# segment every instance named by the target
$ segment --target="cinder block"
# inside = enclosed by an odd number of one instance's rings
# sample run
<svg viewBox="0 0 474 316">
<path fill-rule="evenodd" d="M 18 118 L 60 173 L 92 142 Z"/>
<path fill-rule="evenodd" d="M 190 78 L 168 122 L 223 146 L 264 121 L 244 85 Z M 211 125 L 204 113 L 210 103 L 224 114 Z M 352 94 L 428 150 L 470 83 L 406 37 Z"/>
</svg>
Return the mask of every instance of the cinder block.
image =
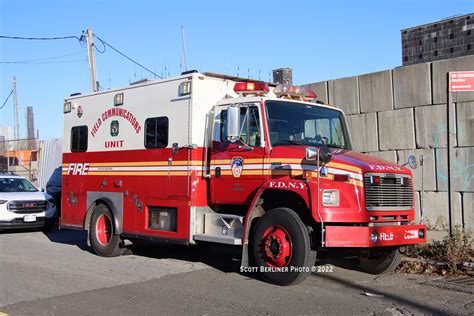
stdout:
<svg viewBox="0 0 474 316">
<path fill-rule="evenodd" d="M 422 172 L 423 174 L 423 189 L 426 191 L 436 191 L 435 159 L 434 154 L 434 150 L 430 149 L 416 149 L 414 150 L 408 150 L 398 151 L 399 163 L 401 165 L 407 162 L 410 155 L 413 155 L 417 158 L 418 162 L 421 155 L 423 156 L 423 171 L 419 163 L 417 169 L 412 169 L 414 180 L 414 186 L 415 190 L 422 191 Z"/>
<path fill-rule="evenodd" d="M 451 71 L 474 71 L 474 55 L 448 59 L 439 61 L 435 61 L 432 63 L 433 81 L 433 103 L 438 104 L 447 103 L 447 73 Z M 474 92 L 458 92 L 453 94 L 453 102 L 462 102 L 474 100 Z"/>
<path fill-rule="evenodd" d="M 402 109 L 400 110 L 396 110 L 381 112 L 378 113 L 379 141 L 380 150 L 408 149 L 415 148 L 414 118 L 413 111 L 412 109 Z"/>
<path fill-rule="evenodd" d="M 431 87 L 430 64 L 428 63 L 414 65 L 396 68 L 393 70 L 394 104 L 395 109 L 427 105 L 432 104 L 431 99 Z"/>
<path fill-rule="evenodd" d="M 464 193 L 463 196 L 463 206 L 464 228 L 468 229 L 474 232 L 474 193 Z"/>
<path fill-rule="evenodd" d="M 341 109 L 347 114 L 360 114 L 359 106 L 358 81 L 358 77 L 354 76 L 335 80 L 331 80 L 328 82 L 329 94 L 329 103 Z"/>
<path fill-rule="evenodd" d="M 327 89 L 327 81 L 322 81 L 324 82 L 320 82 L 303 85 L 305 87 L 307 87 L 311 89 L 315 92 L 317 96 L 317 100 L 319 100 L 325 103 L 325 104 L 329 103 Z"/>
<path fill-rule="evenodd" d="M 368 113 L 370 114 L 350 115 L 346 117 L 350 132 L 352 143 L 354 150 L 362 152 L 373 151 L 377 151 L 378 149 L 377 117 L 376 113 Z"/>
<path fill-rule="evenodd" d="M 461 148 L 455 148 L 453 156 L 451 160 L 452 184 L 452 191 L 461 192 L 474 192 L 474 147 L 463 147 Z M 447 149 L 436 149 L 436 171 L 438 191 L 447 191 L 448 176 L 447 167 Z"/>
<path fill-rule="evenodd" d="M 377 72 L 359 76 L 359 83 L 360 105 L 361 113 L 376 112 L 391 110 L 393 109 L 392 76 L 392 70 Z"/>
<path fill-rule="evenodd" d="M 375 152 L 367 152 L 366 154 L 370 156 L 373 156 L 384 160 L 390 162 L 397 164 L 398 162 L 397 155 L 396 151 L 377 151 Z"/>
<path fill-rule="evenodd" d="M 474 146 L 474 102 L 469 102 L 465 103 L 456 103 L 457 129 L 457 142 L 458 146 Z"/>
<path fill-rule="evenodd" d="M 415 107 L 415 111 L 416 144 L 418 148 L 435 148 L 446 147 L 447 143 L 447 120 L 446 105 L 436 105 L 432 106 Z"/>
<path fill-rule="evenodd" d="M 448 192 L 426 192 L 421 194 L 423 200 L 421 200 L 425 222 L 430 230 L 449 230 L 449 219 L 448 196 Z M 452 219 L 454 225 L 461 225 L 461 195 L 458 193 L 453 193 L 452 196 L 454 207 L 452 211 Z"/>
</svg>

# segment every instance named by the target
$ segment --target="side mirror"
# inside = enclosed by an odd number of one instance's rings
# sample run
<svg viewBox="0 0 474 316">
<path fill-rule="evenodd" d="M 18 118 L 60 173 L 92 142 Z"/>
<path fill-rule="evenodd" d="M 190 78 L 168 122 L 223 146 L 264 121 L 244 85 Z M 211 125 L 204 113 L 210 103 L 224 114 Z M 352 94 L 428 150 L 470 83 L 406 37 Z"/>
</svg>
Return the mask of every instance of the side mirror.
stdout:
<svg viewBox="0 0 474 316">
<path fill-rule="evenodd" d="M 233 105 L 228 108 L 227 115 L 227 138 L 230 142 L 234 142 L 239 138 L 240 134 L 240 109 L 237 105 Z"/>
<path fill-rule="evenodd" d="M 416 169 L 418 165 L 418 163 L 416 157 L 414 155 L 410 155 L 408 158 L 408 162 L 407 163 L 412 169 Z"/>
<path fill-rule="evenodd" d="M 317 160 L 318 154 L 319 152 L 319 161 L 325 164 L 329 163 L 332 159 L 332 155 L 328 147 L 324 146 L 318 149 L 314 147 L 307 147 L 306 150 L 306 160 Z"/>
</svg>

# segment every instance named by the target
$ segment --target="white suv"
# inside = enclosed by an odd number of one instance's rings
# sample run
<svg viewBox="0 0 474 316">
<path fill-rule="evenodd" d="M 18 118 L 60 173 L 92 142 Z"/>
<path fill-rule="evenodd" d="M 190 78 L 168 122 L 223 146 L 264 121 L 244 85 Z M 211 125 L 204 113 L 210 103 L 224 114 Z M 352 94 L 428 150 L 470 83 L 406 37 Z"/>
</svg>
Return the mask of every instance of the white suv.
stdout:
<svg viewBox="0 0 474 316">
<path fill-rule="evenodd" d="M 12 228 L 24 228 L 47 227 L 53 224 L 56 208 L 53 197 L 45 193 L 40 191 L 30 182 L 26 178 L 10 173 L 0 172 L 0 230 Z"/>
</svg>

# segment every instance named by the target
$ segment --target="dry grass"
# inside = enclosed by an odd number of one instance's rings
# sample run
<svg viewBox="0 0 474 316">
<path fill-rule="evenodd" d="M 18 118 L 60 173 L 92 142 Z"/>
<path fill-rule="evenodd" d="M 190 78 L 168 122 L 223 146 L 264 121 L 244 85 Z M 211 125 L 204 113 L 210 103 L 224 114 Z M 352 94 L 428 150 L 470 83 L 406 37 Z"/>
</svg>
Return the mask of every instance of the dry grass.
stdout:
<svg viewBox="0 0 474 316">
<path fill-rule="evenodd" d="M 442 241 L 432 241 L 426 244 L 418 245 L 408 248 L 406 254 L 407 257 L 397 269 L 397 272 L 447 275 L 467 274 L 468 270 L 462 265 L 466 262 L 474 262 L 474 243 L 470 232 L 463 232 L 457 227 L 454 232 L 453 236 L 444 238 Z"/>
</svg>

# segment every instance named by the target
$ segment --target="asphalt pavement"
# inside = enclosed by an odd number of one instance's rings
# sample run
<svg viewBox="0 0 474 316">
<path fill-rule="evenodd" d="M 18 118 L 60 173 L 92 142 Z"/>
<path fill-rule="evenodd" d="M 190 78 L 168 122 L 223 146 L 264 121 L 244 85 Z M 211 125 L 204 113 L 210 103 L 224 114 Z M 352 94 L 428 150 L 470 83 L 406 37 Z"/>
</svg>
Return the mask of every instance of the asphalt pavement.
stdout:
<svg viewBox="0 0 474 316">
<path fill-rule="evenodd" d="M 396 274 L 375 276 L 348 269 L 346 265 L 333 261 L 321 261 L 319 265 L 334 265 L 334 269 L 317 269 L 330 272 L 314 272 L 301 285 L 282 287 L 261 282 L 255 275 L 240 272 L 240 265 L 236 248 L 231 251 L 217 246 L 205 246 L 187 247 L 152 244 L 141 247 L 128 246 L 121 257 L 105 258 L 96 256 L 87 245 L 84 232 L 62 230 L 44 234 L 39 231 L 0 232 L 0 314 L 21 315 L 113 315 L 194 314 L 373 314 L 393 315 L 410 314 L 474 314 L 474 293 L 433 286 L 440 277 L 416 275 Z"/>
</svg>

